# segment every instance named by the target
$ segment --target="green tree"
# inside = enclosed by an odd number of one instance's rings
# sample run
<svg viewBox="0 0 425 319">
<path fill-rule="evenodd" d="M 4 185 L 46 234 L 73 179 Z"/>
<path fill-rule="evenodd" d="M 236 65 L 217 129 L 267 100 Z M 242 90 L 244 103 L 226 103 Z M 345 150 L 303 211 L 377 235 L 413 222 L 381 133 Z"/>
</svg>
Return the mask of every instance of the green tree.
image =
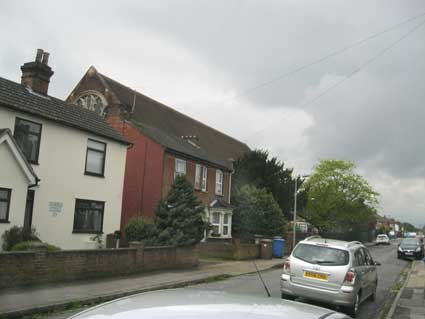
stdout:
<svg viewBox="0 0 425 319">
<path fill-rule="evenodd" d="M 156 244 L 163 245 L 192 245 L 198 243 L 203 238 L 206 227 L 203 217 L 204 208 L 200 204 L 194 194 L 192 185 L 188 182 L 184 176 L 178 175 L 175 180 L 165 199 L 161 200 L 158 204 L 156 211 L 155 226 L 156 224 Z"/>
<path fill-rule="evenodd" d="M 308 192 L 307 214 L 310 222 L 318 228 L 321 233 L 343 233 L 358 228 L 364 230 L 368 230 L 371 226 L 376 218 L 376 206 L 378 203 L 378 194 L 369 184 L 364 178 L 355 172 L 355 166 L 352 162 L 340 160 L 322 160 L 317 166 L 305 185 Z"/>
<path fill-rule="evenodd" d="M 263 188 L 272 193 L 273 197 L 278 203 L 281 209 L 287 218 L 290 218 L 293 209 L 294 197 L 294 186 L 295 180 L 292 178 L 293 170 L 285 167 L 283 162 L 279 161 L 276 157 L 269 158 L 269 152 L 262 150 L 255 150 L 247 153 L 234 163 L 235 173 L 232 177 L 232 194 L 236 194 L 244 185 L 252 185 L 258 188 Z M 297 199 L 298 211 L 302 211 L 305 206 L 306 200 L 305 192 L 300 192 Z M 298 177 L 298 188 L 302 189 L 303 180 Z"/>
<path fill-rule="evenodd" d="M 235 195 L 236 199 L 233 214 L 232 224 L 234 233 L 239 235 L 256 234 L 271 236 L 283 235 L 285 226 L 285 221 L 281 210 L 278 204 L 274 199 L 271 193 L 264 188 L 259 189 L 250 185 L 245 185 Z"/>
</svg>

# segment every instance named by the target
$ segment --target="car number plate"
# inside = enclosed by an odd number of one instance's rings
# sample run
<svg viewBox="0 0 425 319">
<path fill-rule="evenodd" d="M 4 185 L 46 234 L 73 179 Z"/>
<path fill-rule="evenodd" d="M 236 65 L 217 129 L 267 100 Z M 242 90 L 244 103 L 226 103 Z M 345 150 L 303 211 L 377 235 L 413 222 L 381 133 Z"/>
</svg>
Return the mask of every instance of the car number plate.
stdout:
<svg viewBox="0 0 425 319">
<path fill-rule="evenodd" d="M 311 278 L 324 281 L 328 281 L 329 277 L 330 276 L 326 274 L 316 273 L 317 272 L 304 271 L 304 277 L 307 278 Z"/>
<path fill-rule="evenodd" d="M 407 252 L 404 254 L 409 255 L 413 255 L 413 252 Z"/>
</svg>

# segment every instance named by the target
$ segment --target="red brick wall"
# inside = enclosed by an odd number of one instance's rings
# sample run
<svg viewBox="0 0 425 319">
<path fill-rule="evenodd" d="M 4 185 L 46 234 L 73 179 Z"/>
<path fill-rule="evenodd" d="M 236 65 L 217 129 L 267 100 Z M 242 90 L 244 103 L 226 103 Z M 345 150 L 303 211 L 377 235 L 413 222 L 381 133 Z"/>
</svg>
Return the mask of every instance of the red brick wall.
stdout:
<svg viewBox="0 0 425 319">
<path fill-rule="evenodd" d="M 121 229 L 124 230 L 125 226 L 132 217 L 142 216 L 149 219 L 154 219 L 154 210 L 161 197 L 164 150 L 162 146 L 145 136 L 129 122 L 124 123 L 118 116 L 110 116 L 107 120 L 109 124 L 115 128 L 134 145 L 128 149 L 127 154 L 122 209 Z"/>
<path fill-rule="evenodd" d="M 162 195 L 166 196 L 174 180 L 175 162 L 176 157 L 180 159 L 186 160 L 186 177 L 191 184 L 194 185 L 195 179 L 196 162 L 192 160 L 188 160 L 182 157 L 174 155 L 175 154 L 165 153 L 164 160 L 164 165 L 163 186 Z M 230 173 L 223 170 L 223 195 L 221 196 L 215 194 L 215 187 L 216 169 L 212 167 L 208 167 L 207 180 L 207 192 L 195 189 L 194 192 L 197 197 L 203 204 L 203 205 L 207 205 L 212 202 L 215 198 L 221 197 L 224 201 L 229 202 L 229 187 Z"/>
</svg>

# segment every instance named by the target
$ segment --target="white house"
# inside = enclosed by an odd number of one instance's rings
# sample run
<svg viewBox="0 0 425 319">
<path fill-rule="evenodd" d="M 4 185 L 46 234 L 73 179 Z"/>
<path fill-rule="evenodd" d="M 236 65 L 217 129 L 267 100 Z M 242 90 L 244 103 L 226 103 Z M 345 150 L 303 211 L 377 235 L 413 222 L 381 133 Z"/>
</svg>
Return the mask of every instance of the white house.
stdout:
<svg viewBox="0 0 425 319">
<path fill-rule="evenodd" d="M 98 114 L 47 95 L 49 82 L 53 72 L 48 65 L 48 54 L 38 49 L 36 61 L 23 64 L 21 84 L 10 81 L 0 77 L 0 236 L 7 229 L 15 225 L 35 228 L 41 240 L 66 249 L 94 248 L 94 236 L 105 239 L 105 235 L 120 229 L 122 199 L 126 154 L 129 143 Z"/>
</svg>

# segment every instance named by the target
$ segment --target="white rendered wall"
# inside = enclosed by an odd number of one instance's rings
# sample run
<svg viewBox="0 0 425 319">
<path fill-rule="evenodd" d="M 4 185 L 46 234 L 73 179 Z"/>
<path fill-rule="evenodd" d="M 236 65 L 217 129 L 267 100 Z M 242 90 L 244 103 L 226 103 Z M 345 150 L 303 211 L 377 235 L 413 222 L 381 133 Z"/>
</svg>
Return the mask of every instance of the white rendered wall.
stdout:
<svg viewBox="0 0 425 319">
<path fill-rule="evenodd" d="M 33 169 L 41 180 L 39 186 L 33 188 L 35 192 L 33 219 L 32 224 L 40 235 L 42 240 L 65 249 L 76 249 L 91 248 L 90 239 L 95 234 L 73 234 L 75 198 L 101 201 L 105 202 L 103 225 L 103 231 L 104 235 L 120 229 L 121 211 L 126 152 L 127 146 L 80 130 L 57 124 L 51 121 L 0 107 L 0 128 L 9 128 L 14 132 L 15 118 L 18 117 L 42 124 L 41 141 L 39 155 L 39 165 L 33 165 Z M 107 143 L 104 178 L 84 175 L 87 144 L 89 138 Z M 49 209 L 49 203 L 59 203 L 63 205 L 61 211 L 56 214 Z M 25 206 L 25 199 L 22 205 Z"/>
<path fill-rule="evenodd" d="M 1 236 L 3 232 L 13 226 L 23 226 L 24 222 L 25 208 L 28 184 L 28 180 L 6 142 L 0 144 L 0 188 L 6 188 L 11 189 L 11 197 L 9 209 L 9 217 L 8 219 L 9 223 L 0 222 L 0 249 L 1 251 L 2 241 Z"/>
</svg>

